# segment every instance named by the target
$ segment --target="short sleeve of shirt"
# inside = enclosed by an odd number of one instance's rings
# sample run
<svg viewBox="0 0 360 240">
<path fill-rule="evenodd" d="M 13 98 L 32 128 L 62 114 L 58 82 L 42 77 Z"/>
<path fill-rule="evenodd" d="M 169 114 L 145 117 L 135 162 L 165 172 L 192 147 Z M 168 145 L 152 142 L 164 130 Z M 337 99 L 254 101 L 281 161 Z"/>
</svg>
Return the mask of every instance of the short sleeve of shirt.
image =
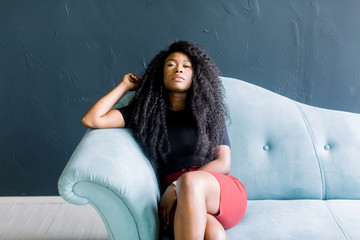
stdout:
<svg viewBox="0 0 360 240">
<path fill-rule="evenodd" d="M 225 126 L 223 137 L 221 145 L 226 145 L 230 147 L 231 147 L 230 140 L 228 134 L 227 127 Z"/>
<path fill-rule="evenodd" d="M 122 107 L 117 109 L 122 115 L 124 119 L 125 123 L 125 128 L 127 128 L 128 127 L 131 116 L 131 107 L 129 104 L 128 106 Z"/>
</svg>

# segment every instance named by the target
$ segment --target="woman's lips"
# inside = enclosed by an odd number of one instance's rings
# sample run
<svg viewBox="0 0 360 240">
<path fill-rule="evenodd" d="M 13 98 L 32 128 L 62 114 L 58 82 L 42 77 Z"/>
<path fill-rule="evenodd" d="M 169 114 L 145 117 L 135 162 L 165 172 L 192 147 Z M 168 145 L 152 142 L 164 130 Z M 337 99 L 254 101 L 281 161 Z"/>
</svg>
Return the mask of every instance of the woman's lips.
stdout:
<svg viewBox="0 0 360 240">
<path fill-rule="evenodd" d="M 186 80 L 182 77 L 180 76 L 176 76 L 171 79 L 175 80 L 180 81 Z"/>
</svg>

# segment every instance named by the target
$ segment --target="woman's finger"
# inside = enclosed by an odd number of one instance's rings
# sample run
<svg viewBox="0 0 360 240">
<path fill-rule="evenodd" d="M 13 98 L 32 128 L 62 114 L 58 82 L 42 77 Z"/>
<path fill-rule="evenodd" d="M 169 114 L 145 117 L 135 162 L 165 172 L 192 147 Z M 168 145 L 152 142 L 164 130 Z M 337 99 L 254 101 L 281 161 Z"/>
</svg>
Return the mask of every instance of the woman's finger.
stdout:
<svg viewBox="0 0 360 240">
<path fill-rule="evenodd" d="M 169 222 L 168 224 L 168 216 L 166 212 L 165 215 L 164 220 L 165 230 L 166 230 L 168 226 Z"/>
<path fill-rule="evenodd" d="M 131 73 L 130 75 L 129 75 L 131 79 L 136 80 L 140 79 L 135 75 Z"/>
<path fill-rule="evenodd" d="M 169 226 L 170 222 L 170 217 L 171 209 L 173 209 L 168 206 L 169 207 L 165 210 L 166 214 L 165 222 L 166 228 Z"/>
</svg>

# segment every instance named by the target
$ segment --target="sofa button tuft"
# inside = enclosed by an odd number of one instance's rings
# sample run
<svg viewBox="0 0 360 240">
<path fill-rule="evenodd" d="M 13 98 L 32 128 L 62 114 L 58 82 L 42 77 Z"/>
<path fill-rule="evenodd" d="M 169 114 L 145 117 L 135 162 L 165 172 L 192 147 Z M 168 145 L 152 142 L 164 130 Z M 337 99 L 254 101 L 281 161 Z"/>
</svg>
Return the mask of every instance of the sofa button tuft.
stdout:
<svg viewBox="0 0 360 240">
<path fill-rule="evenodd" d="M 326 151 L 330 150 L 331 146 L 330 148 L 330 145 L 326 144 L 324 147 L 324 148 Z"/>
<path fill-rule="evenodd" d="M 264 151 L 268 151 L 269 150 L 269 146 L 268 145 L 264 145 L 263 148 Z"/>
</svg>

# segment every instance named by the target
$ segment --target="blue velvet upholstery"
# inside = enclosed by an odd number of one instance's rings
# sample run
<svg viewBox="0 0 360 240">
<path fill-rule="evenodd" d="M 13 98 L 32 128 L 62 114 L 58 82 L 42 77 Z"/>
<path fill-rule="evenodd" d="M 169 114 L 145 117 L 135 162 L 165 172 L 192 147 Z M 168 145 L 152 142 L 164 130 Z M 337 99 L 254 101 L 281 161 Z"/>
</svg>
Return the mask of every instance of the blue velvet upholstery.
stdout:
<svg viewBox="0 0 360 240">
<path fill-rule="evenodd" d="M 254 85 L 235 79 L 223 77 L 227 101 L 231 116 L 228 129 L 232 147 L 232 174 L 240 179 L 246 187 L 249 199 L 247 211 L 242 221 L 232 229 L 227 230 L 227 239 L 360 239 L 360 114 L 350 113 L 318 108 L 299 103 Z M 100 130 L 88 130 L 73 154 L 59 180 L 59 192 L 64 199 L 75 204 L 92 204 L 100 214 L 108 230 L 110 239 L 157 239 L 159 223 L 157 215 L 157 202 L 159 198 L 158 182 L 155 174 L 139 146 L 134 140 L 129 129 L 102 129 Z M 119 104 L 126 105 L 131 98 L 131 94 L 123 98 Z"/>
</svg>

